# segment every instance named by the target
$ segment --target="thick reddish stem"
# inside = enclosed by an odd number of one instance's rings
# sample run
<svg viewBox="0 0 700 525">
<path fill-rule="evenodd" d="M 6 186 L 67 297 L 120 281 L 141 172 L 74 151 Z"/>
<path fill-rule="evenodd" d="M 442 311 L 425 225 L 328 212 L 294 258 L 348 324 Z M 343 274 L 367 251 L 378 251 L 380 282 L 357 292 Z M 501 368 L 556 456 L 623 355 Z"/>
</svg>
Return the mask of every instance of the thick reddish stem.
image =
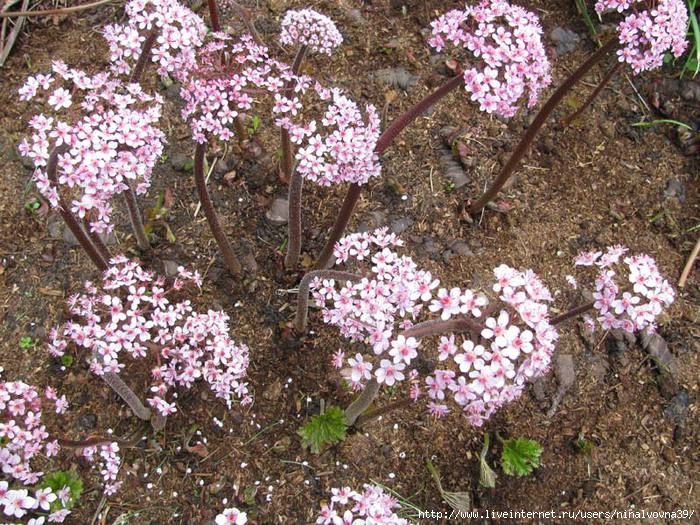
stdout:
<svg viewBox="0 0 700 525">
<path fill-rule="evenodd" d="M 303 179 L 300 173 L 294 171 L 294 149 L 287 129 L 281 128 L 282 161 L 281 166 L 283 176 L 289 182 L 288 195 L 288 242 L 285 260 L 285 268 L 292 269 L 297 267 L 301 251 L 302 216 L 301 209 Z M 303 45 L 299 48 L 292 65 L 292 74 L 298 74 L 307 51 L 307 46 Z M 286 87 L 290 88 L 293 81 L 289 81 Z"/>
<path fill-rule="evenodd" d="M 109 261 L 111 260 L 111 254 L 105 243 L 102 240 L 99 234 L 96 233 L 91 230 L 89 221 L 88 221 L 86 216 L 83 220 L 83 228 L 87 233 L 93 244 L 104 260 Z"/>
<path fill-rule="evenodd" d="M 104 259 L 89 237 L 70 210 L 69 205 L 61 193 L 56 174 L 59 153 L 62 148 L 54 149 L 48 160 L 46 173 L 49 180 L 54 187 L 58 196 L 59 202 L 59 212 L 68 227 L 76 238 L 80 245 L 101 273 L 109 268 L 108 261 Z"/>
<path fill-rule="evenodd" d="M 432 320 L 419 323 L 405 330 L 400 334 L 407 338 L 412 337 L 419 339 L 446 333 L 471 331 L 479 334 L 485 327 L 485 326 L 467 317 L 444 320 Z"/>
<path fill-rule="evenodd" d="M 379 417 L 398 409 L 404 408 L 414 404 L 414 400 L 410 398 L 403 398 L 403 399 L 387 404 L 376 409 L 367 414 L 358 417 L 354 425 L 356 428 L 360 428 L 367 423 Z"/>
<path fill-rule="evenodd" d="M 587 74 L 590 69 L 618 47 L 619 43 L 617 39 L 613 38 L 599 49 L 572 74 L 564 82 L 550 97 L 535 117 L 496 179 L 488 190 L 475 202 L 471 205 L 469 211 L 472 215 L 482 210 L 489 202 L 495 198 L 512 175 L 526 154 L 537 135 L 553 111 L 577 83 Z"/>
<path fill-rule="evenodd" d="M 151 54 L 151 51 L 158 35 L 158 30 L 154 28 L 149 33 L 142 46 L 141 52 L 133 69 L 129 81 L 131 83 L 139 83 L 144 70 L 145 66 L 149 59 Z"/>
<path fill-rule="evenodd" d="M 140 211 L 138 207 L 137 199 L 134 191 L 130 184 L 127 183 L 128 187 L 123 193 L 129 216 L 132 229 L 137 241 L 138 248 L 142 251 L 150 250 L 150 243 L 147 234 L 145 230 Z"/>
<path fill-rule="evenodd" d="M 590 105 L 619 70 L 622 67 L 623 63 L 618 61 L 608 72 L 598 85 L 581 106 L 577 109 L 575 113 L 568 117 L 562 120 L 561 127 L 567 127 L 583 113 Z"/>
<path fill-rule="evenodd" d="M 219 220 L 210 198 L 206 184 L 206 175 L 204 171 L 205 144 L 198 144 L 195 151 L 194 162 L 194 176 L 197 190 L 204 214 L 208 222 L 213 235 L 217 243 L 228 268 L 234 274 L 239 274 L 241 271 L 241 264 L 236 256 L 230 243 L 220 224 Z"/>
<path fill-rule="evenodd" d="M 380 136 L 375 147 L 375 151 L 379 156 L 391 145 L 398 134 L 404 129 L 416 118 L 452 91 L 463 84 L 463 79 L 461 75 L 452 78 L 436 90 L 425 97 L 398 117 Z M 361 194 L 363 188 L 356 184 L 351 184 L 347 191 L 341 208 L 328 238 L 313 268 L 318 269 L 327 268 L 333 264 L 331 260 L 335 244 L 341 239 Z"/>
<path fill-rule="evenodd" d="M 582 314 L 586 312 L 594 307 L 594 302 L 589 303 L 585 303 L 549 320 L 550 324 L 554 326 L 571 318 Z"/>
<path fill-rule="evenodd" d="M 216 2 L 216 0 L 207 0 L 208 7 L 210 15 L 212 30 L 214 32 L 219 32 L 221 29 L 219 16 L 218 9 Z"/>
</svg>

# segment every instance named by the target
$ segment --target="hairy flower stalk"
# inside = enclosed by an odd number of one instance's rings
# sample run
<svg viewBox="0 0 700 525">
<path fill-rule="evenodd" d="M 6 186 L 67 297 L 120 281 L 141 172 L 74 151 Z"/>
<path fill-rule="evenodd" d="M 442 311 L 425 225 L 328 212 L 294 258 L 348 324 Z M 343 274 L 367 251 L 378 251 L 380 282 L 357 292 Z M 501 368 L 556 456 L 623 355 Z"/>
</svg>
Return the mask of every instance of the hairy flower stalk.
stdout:
<svg viewBox="0 0 700 525">
<path fill-rule="evenodd" d="M 299 46 L 291 68 L 291 74 L 297 77 L 305 57 L 309 51 L 330 54 L 342 41 L 342 36 L 331 19 L 311 9 L 291 10 L 286 13 L 281 25 L 280 41 L 285 44 Z M 280 130 L 282 151 L 281 173 L 283 181 L 288 182 L 288 243 L 285 258 L 285 268 L 292 269 L 297 267 L 301 252 L 302 232 L 301 202 L 302 198 L 303 174 L 294 170 L 294 151 L 289 129 L 283 125 Z M 291 89 L 294 83 L 294 78 L 290 78 L 285 84 L 284 91 L 285 96 L 292 96 Z"/>
<path fill-rule="evenodd" d="M 344 412 L 346 422 L 348 426 L 353 426 L 360 415 L 364 413 L 371 405 L 379 393 L 381 385 L 376 379 L 371 379 L 365 386 L 365 387 L 359 396 L 348 406 Z"/>
<path fill-rule="evenodd" d="M 101 376 L 105 382 L 127 405 L 131 409 L 135 416 L 144 421 L 149 421 L 155 431 L 159 431 L 163 429 L 165 425 L 165 417 L 160 414 L 152 412 L 149 408 L 144 405 L 136 394 L 121 378 L 117 373 L 105 371 Z M 93 359 L 103 363 L 104 359 L 96 349 L 92 354 Z"/>
<path fill-rule="evenodd" d="M 49 182 L 55 189 L 58 200 L 58 211 L 66 224 L 90 259 L 95 265 L 99 271 L 105 271 L 108 267 L 107 261 L 98 248 L 93 243 L 90 237 L 81 226 L 75 216 L 71 213 L 69 205 L 63 196 L 59 186 L 56 174 L 59 153 L 63 148 L 58 148 L 53 150 L 47 163 L 46 174 Z"/>
<path fill-rule="evenodd" d="M 660 67 L 667 52 L 678 58 L 682 55 L 687 46 L 686 33 L 688 22 L 688 13 L 685 3 L 681 0 L 599 0 L 594 7 L 598 14 L 611 10 L 621 13 L 626 11 L 625 16 L 617 27 L 617 37 L 610 40 L 585 61 L 554 93 L 541 109 L 507 162 L 489 189 L 475 202 L 470 205 L 469 212 L 475 214 L 482 210 L 500 191 L 513 174 L 549 116 L 567 94 L 588 72 L 593 66 L 615 51 L 619 64 L 612 68 L 578 111 L 564 122 L 568 124 L 588 106 L 619 69 L 621 65 L 628 65 L 634 74 Z"/>
<path fill-rule="evenodd" d="M 136 238 L 138 248 L 142 251 L 150 250 L 150 244 L 147 233 L 146 233 L 138 204 L 136 195 L 131 185 L 127 183 L 128 188 L 122 192 L 127 208 L 131 226 Z"/>
<path fill-rule="evenodd" d="M 226 264 L 230 272 L 234 274 L 239 274 L 242 269 L 240 261 L 234 252 L 227 236 L 222 228 L 208 191 L 206 181 L 206 175 L 204 169 L 204 161 L 206 148 L 206 144 L 197 144 L 194 157 L 194 175 L 196 187 L 203 211 L 208 223 Z"/>
<path fill-rule="evenodd" d="M 561 125 L 564 128 L 568 127 L 572 122 L 579 118 L 592 103 L 615 75 L 619 71 L 624 64 L 620 62 L 616 62 L 609 70 L 599 83 L 577 110 L 571 115 L 562 120 Z"/>
<path fill-rule="evenodd" d="M 590 57 L 572 74 L 560 86 L 550 97 L 537 114 L 499 174 L 487 191 L 475 202 L 470 205 L 469 211 L 472 215 L 477 213 L 496 197 L 503 187 L 514 173 L 540 131 L 553 111 L 580 80 L 585 77 L 589 70 L 619 47 L 617 40 L 612 39 L 599 49 Z"/>
<path fill-rule="evenodd" d="M 146 65 L 151 57 L 152 50 L 159 33 L 157 29 L 153 28 L 147 35 L 142 45 L 141 51 L 137 60 L 131 72 L 129 80 L 130 83 L 139 83 L 143 74 Z"/>
<path fill-rule="evenodd" d="M 208 10 L 209 10 L 212 29 L 213 32 L 217 32 L 221 31 L 221 27 L 219 18 L 219 14 L 217 5 L 216 0 L 207 0 Z"/>
<path fill-rule="evenodd" d="M 285 263 L 286 269 L 293 269 L 297 267 L 301 251 L 302 218 L 301 209 L 303 178 L 301 173 L 294 170 L 294 153 L 289 130 L 283 126 L 280 130 L 282 150 L 282 162 L 281 167 L 284 181 L 288 181 L 288 205 L 289 209 L 288 220 L 288 242 Z M 298 50 L 293 63 L 291 72 L 294 76 L 298 74 L 308 49 L 308 45 L 302 44 Z M 286 91 L 292 87 L 292 81 L 287 82 Z"/>
<path fill-rule="evenodd" d="M 400 132 L 404 129 L 414 120 L 455 89 L 463 85 L 463 76 L 455 76 L 433 92 L 422 99 L 394 120 L 392 124 L 380 135 L 375 147 L 375 153 L 380 156 L 393 142 Z M 313 267 L 314 270 L 330 267 L 333 263 L 331 259 L 335 245 L 343 235 L 361 195 L 362 191 L 362 185 L 354 183 L 349 186 L 328 238 Z"/>
</svg>

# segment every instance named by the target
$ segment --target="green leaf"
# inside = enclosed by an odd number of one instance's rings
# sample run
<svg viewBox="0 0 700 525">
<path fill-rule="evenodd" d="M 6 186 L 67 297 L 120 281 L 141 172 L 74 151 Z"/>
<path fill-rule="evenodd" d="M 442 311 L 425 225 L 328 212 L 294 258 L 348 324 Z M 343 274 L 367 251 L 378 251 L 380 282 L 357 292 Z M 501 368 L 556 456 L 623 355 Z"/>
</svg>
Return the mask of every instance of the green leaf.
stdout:
<svg viewBox="0 0 700 525">
<path fill-rule="evenodd" d="M 166 238 L 169 242 L 174 243 L 176 242 L 176 237 L 169 226 L 170 225 L 165 224 L 166 234 Z"/>
<path fill-rule="evenodd" d="M 639 127 L 646 128 L 654 126 L 660 124 L 669 124 L 678 126 L 693 131 L 693 128 L 689 125 L 685 123 L 676 120 L 670 119 L 659 119 L 648 122 L 643 121 L 631 124 L 634 127 Z"/>
<path fill-rule="evenodd" d="M 324 413 L 313 416 L 298 432 L 302 439 L 302 444 L 305 448 L 309 448 L 312 453 L 318 454 L 327 445 L 332 445 L 340 442 L 344 440 L 346 436 L 346 432 L 348 427 L 343 410 L 337 407 L 331 406 L 326 409 Z"/>
<path fill-rule="evenodd" d="M 68 509 L 72 508 L 79 498 L 83 490 L 83 481 L 73 471 L 55 471 L 45 476 L 41 484 L 41 488 L 51 488 L 54 493 L 66 487 L 70 489 L 70 496 L 64 507 L 61 503 L 59 499 L 55 500 L 51 505 L 51 512 L 64 508 Z"/>
<path fill-rule="evenodd" d="M 75 359 L 71 356 L 66 354 L 66 355 L 61 356 L 61 362 L 64 366 L 69 367 L 73 364 L 74 360 Z"/>
<path fill-rule="evenodd" d="M 501 466 L 506 474 L 512 476 L 525 476 L 531 474 L 540 464 L 540 459 L 543 449 L 538 442 L 523 438 L 502 440 L 503 445 L 503 450 L 501 456 Z"/>
<path fill-rule="evenodd" d="M 23 349 L 29 349 L 33 347 L 35 343 L 34 343 L 33 339 L 29 336 L 24 336 L 20 338 L 20 347 Z"/>
<path fill-rule="evenodd" d="M 480 477 L 479 482 L 481 486 L 488 488 L 495 488 L 496 484 L 497 475 L 489 465 L 486 458 L 489 447 L 489 435 L 486 431 L 484 434 L 484 444 L 480 456 Z"/>
</svg>

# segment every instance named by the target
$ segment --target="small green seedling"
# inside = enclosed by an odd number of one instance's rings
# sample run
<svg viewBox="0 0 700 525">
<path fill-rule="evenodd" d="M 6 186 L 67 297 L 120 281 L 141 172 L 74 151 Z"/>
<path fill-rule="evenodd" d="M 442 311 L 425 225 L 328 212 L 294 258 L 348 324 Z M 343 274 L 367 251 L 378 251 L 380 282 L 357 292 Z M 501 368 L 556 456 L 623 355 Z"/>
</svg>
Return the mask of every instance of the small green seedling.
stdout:
<svg viewBox="0 0 700 525">
<path fill-rule="evenodd" d="M 31 336 L 22 336 L 20 339 L 20 348 L 25 349 L 30 349 L 34 347 L 35 343 Z"/>
<path fill-rule="evenodd" d="M 578 452 L 589 457 L 595 449 L 595 444 L 590 440 L 586 439 L 583 432 L 579 432 L 579 433 L 575 442 L 575 446 Z"/>
<path fill-rule="evenodd" d="M 66 354 L 62 356 L 61 357 L 61 363 L 67 368 L 73 365 L 74 359 L 72 356 Z"/>
<path fill-rule="evenodd" d="M 24 204 L 24 208 L 28 211 L 32 213 L 36 212 L 41 206 L 41 202 L 38 198 L 34 197 L 30 199 Z"/>
<path fill-rule="evenodd" d="M 55 471 L 45 476 L 41 484 L 42 488 L 50 488 L 55 493 L 67 486 L 70 491 L 70 496 L 63 506 L 59 499 L 55 500 L 51 505 L 50 511 L 53 512 L 63 508 L 68 509 L 72 508 L 80 497 L 83 490 L 83 483 L 80 477 L 72 471 Z"/>
<path fill-rule="evenodd" d="M 533 440 L 522 438 L 502 440 L 499 435 L 499 439 L 503 445 L 501 457 L 501 465 L 503 470 L 507 475 L 514 476 L 526 476 L 531 474 L 535 468 L 539 467 L 540 463 L 540 457 L 543 451 L 542 446 L 537 442 Z"/>
<path fill-rule="evenodd" d="M 248 133 L 251 138 L 255 135 L 259 128 L 261 121 L 260 117 L 258 115 L 254 115 L 251 122 L 251 126 L 248 129 Z"/>
<path fill-rule="evenodd" d="M 337 444 L 345 439 L 348 426 L 343 410 L 338 407 L 331 406 L 324 410 L 323 404 L 320 414 L 313 416 L 298 432 L 302 440 L 302 446 L 309 449 L 313 453 L 318 454 L 325 446 Z"/>
</svg>

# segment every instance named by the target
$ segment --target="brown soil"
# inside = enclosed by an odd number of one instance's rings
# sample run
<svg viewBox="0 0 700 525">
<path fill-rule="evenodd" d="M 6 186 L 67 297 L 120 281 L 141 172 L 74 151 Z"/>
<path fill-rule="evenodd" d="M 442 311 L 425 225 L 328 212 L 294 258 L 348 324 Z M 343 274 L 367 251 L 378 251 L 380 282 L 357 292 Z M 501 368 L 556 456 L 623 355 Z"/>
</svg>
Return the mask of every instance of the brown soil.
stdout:
<svg viewBox="0 0 700 525">
<path fill-rule="evenodd" d="M 476 508 L 526 510 L 699 509 L 698 456 L 700 436 L 697 417 L 700 298 L 696 271 L 660 328 L 680 366 L 676 383 L 665 387 L 648 355 L 636 345 L 612 354 L 613 341 L 584 339 L 574 323 L 563 331 L 558 351 L 574 355 L 577 381 L 552 418 L 545 416 L 557 383 L 551 376 L 517 402 L 505 408 L 485 427 L 489 432 L 537 439 L 544 447 L 541 466 L 532 477 L 510 478 L 500 471 L 496 490 L 478 487 L 478 459 L 484 430 L 469 427 L 459 415 L 435 423 L 417 406 L 393 412 L 317 457 L 302 449 L 296 431 L 323 401 L 344 406 L 351 398 L 329 363 L 332 352 L 348 344 L 312 314 L 310 321 L 315 336 L 293 341 L 285 324 L 292 318 L 296 297 L 283 291 L 294 287 L 302 274 L 283 271 L 280 251 L 287 229 L 269 225 L 263 215 L 274 197 L 284 192 L 270 158 L 242 162 L 230 155 L 226 177 L 219 171 L 210 185 L 223 222 L 251 269 L 242 280 L 228 278 L 201 212 L 195 218 L 196 196 L 192 177 L 163 162 L 143 207 L 152 207 L 161 191 L 172 191 L 173 203 L 168 223 L 178 241 L 171 244 L 157 227 L 158 243 L 145 262 L 160 272 L 167 259 L 205 272 L 204 292 L 195 301 L 229 312 L 235 339 L 251 346 L 250 382 L 256 395 L 253 406 L 226 412 L 224 405 L 196 388 L 182 397 L 164 433 L 123 453 L 125 486 L 115 497 L 102 501 L 98 478 L 78 456 L 47 468 L 77 468 L 87 489 L 69 523 L 206 524 L 227 502 L 246 510 L 253 521 L 262 524 L 310 524 L 331 487 L 379 481 L 425 510 L 446 510 L 425 465 L 430 458 L 441 472 L 445 489 L 470 493 Z M 402 234 L 416 260 L 451 285 L 480 286 L 498 262 L 536 270 L 553 290 L 565 290 L 572 257 L 582 249 L 620 243 L 653 255 L 668 278 L 675 281 L 696 238 L 700 214 L 698 159 L 682 153 L 670 128 L 633 128 L 648 112 L 632 85 L 648 100 L 663 99 L 681 120 L 698 122 L 699 110 L 658 87 L 674 81 L 674 69 L 641 78 L 618 76 L 582 118 L 569 129 L 544 132 L 505 197 L 513 208 L 506 214 L 487 211 L 475 226 L 465 221 L 464 204 L 489 181 L 533 114 L 521 115 L 505 123 L 479 113 L 461 93 L 453 95 L 402 135 L 383 158 L 384 178 L 368 185 L 352 225 L 409 218 L 412 225 Z M 27 212 L 23 204 L 37 195 L 28 170 L 13 151 L 34 108 L 17 100 L 16 90 L 28 74 L 48 70 L 51 58 L 96 71 L 108 58 L 98 30 L 105 22 L 122 16 L 121 10 L 111 7 L 92 13 L 29 26 L 0 75 L 0 148 L 5 189 L 0 195 L 0 265 L 3 377 L 59 386 L 72 402 L 68 417 L 48 421 L 52 430 L 77 439 L 112 428 L 116 435 L 128 435 L 138 424 L 104 385 L 89 373 L 83 355 L 65 370 L 43 348 L 47 330 L 61 321 L 65 297 L 96 276 L 85 255 L 49 234 L 47 217 Z M 308 67 L 361 99 L 378 105 L 386 123 L 442 81 L 424 42 L 429 20 L 461 2 L 383 1 L 367 2 L 310 2 L 340 24 L 347 41 L 334 59 L 313 60 Z M 342 189 L 328 190 L 306 185 L 304 208 L 307 263 L 318 252 L 342 198 Z M 460 128 L 471 159 L 470 184 L 452 192 L 441 172 L 439 130 L 447 125 Z M 547 36 L 558 25 L 586 34 L 571 1 L 529 1 L 541 16 Z M 386 67 L 404 67 L 421 78 L 407 93 L 382 86 L 369 78 L 369 72 Z M 171 96 L 164 126 L 169 129 L 168 156 L 180 152 L 190 156 L 193 149 Z M 255 8 L 256 22 L 269 41 L 285 9 L 300 2 L 266 1 Z M 680 388 L 688 391 L 691 406 L 683 429 L 664 417 L 663 410 Z M 575 51 L 554 61 L 556 84 L 594 49 L 586 37 Z M 122 220 L 115 249 L 136 256 L 135 243 Z M 474 255 L 442 257 L 450 241 L 465 240 Z M 206 438 L 206 458 L 185 451 L 184 444 L 194 431 L 193 442 Z M 683 203 L 663 195 L 671 179 L 684 185 Z M 591 455 L 582 455 L 574 445 L 580 433 L 596 445 Z M 80 430 L 76 421 L 87 413 L 97 415 L 97 429 Z M 21 349 L 18 340 L 28 335 L 38 342 L 36 349 Z M 604 72 L 598 69 L 577 94 L 580 98 Z M 262 144 L 274 152 L 273 132 L 262 130 Z M 407 395 L 400 389 L 380 400 L 381 404 Z M 131 379 L 145 389 L 145 373 Z M 361 24 L 348 12 L 354 8 L 362 14 Z M 225 422 L 223 431 L 213 423 L 213 416 Z"/>
</svg>

